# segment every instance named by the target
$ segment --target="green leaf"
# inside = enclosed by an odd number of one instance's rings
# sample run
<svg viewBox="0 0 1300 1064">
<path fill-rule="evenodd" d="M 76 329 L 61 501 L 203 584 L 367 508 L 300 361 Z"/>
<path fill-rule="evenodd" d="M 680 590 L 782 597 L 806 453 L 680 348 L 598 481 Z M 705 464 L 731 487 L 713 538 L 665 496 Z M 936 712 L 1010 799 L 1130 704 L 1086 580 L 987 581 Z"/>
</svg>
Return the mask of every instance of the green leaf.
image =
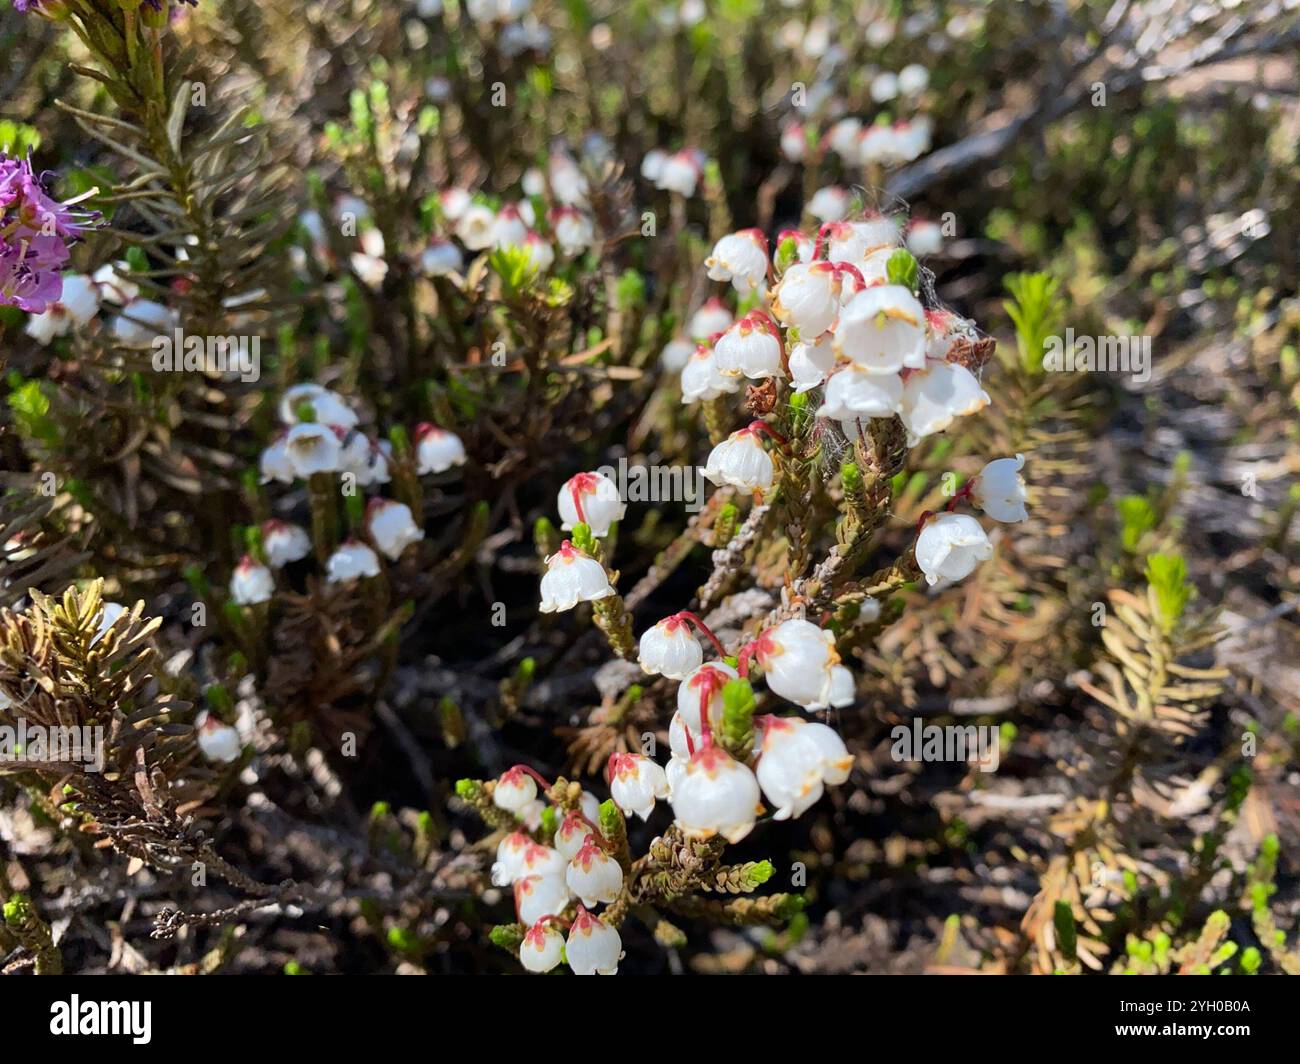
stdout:
<svg viewBox="0 0 1300 1064">
<path fill-rule="evenodd" d="M 1181 556 L 1156 554 L 1147 557 L 1146 578 L 1155 595 L 1159 619 L 1166 632 L 1173 630 L 1180 620 L 1194 588 L 1187 579 L 1185 560 Z"/>
<path fill-rule="evenodd" d="M 890 256 L 886 264 L 888 283 L 904 286 L 913 293 L 917 292 L 918 264 L 916 258 L 907 250 L 903 248 L 898 248 Z"/>
<path fill-rule="evenodd" d="M 1057 939 L 1063 955 L 1070 960 L 1076 959 L 1077 953 L 1077 934 L 1074 917 L 1069 903 L 1061 900 L 1055 902 L 1053 919 Z"/>
</svg>

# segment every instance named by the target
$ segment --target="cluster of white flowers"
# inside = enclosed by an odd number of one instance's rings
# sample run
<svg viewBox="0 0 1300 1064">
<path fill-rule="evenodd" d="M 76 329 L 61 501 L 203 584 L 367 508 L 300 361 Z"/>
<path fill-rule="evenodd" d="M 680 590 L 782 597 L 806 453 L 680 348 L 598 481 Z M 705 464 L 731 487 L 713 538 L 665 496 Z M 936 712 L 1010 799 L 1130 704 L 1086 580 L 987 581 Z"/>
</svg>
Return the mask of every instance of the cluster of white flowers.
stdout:
<svg viewBox="0 0 1300 1064">
<path fill-rule="evenodd" d="M 389 441 L 368 436 L 359 428 L 360 418 L 343 397 L 320 384 L 306 383 L 290 387 L 279 400 L 278 412 L 284 428 L 258 459 L 262 483 L 288 484 L 320 474 L 342 475 L 349 486 L 372 488 L 392 482 L 393 447 Z M 395 562 L 411 544 L 424 538 L 425 532 L 407 504 L 374 495 L 365 508 L 365 531 L 368 542 L 352 536 L 340 544 L 326 560 L 326 578 L 328 583 L 346 583 L 380 574 L 379 552 Z M 250 555 L 243 557 L 230 580 L 231 599 L 241 605 L 255 605 L 270 600 L 275 590 L 274 570 L 304 559 L 311 552 L 311 537 L 302 526 L 274 518 L 261 526 L 261 542 L 265 565 Z M 420 476 L 444 473 L 467 462 L 464 444 L 454 433 L 425 422 L 417 426 L 412 439 L 415 473 Z"/>
<path fill-rule="evenodd" d="M 541 612 L 561 612 L 574 608 L 579 602 L 600 600 L 615 595 L 608 574 L 602 564 L 566 539 L 555 553 L 545 559 L 546 570 L 541 582 Z M 557 506 L 564 530 L 573 530 L 581 523 L 597 538 L 608 535 L 612 525 L 624 516 L 626 506 L 615 483 L 599 472 L 583 472 L 574 476 L 563 485 L 557 496 Z"/>
<path fill-rule="evenodd" d="M 610 853 L 598 824 L 599 806 L 594 796 L 584 791 L 579 808 L 566 811 L 556 830 L 552 847 L 538 843 L 524 830 L 513 831 L 500 841 L 490 875 L 495 886 L 513 888 L 517 916 L 527 929 L 518 954 L 522 965 L 531 972 L 548 972 L 565 959 L 575 974 L 615 974 L 623 950 L 618 930 L 589 911 L 617 900 L 623 886 L 623 869 Z M 496 806 L 518 817 L 524 825 L 536 831 L 545 802 L 538 795 L 538 782 L 547 783 L 525 766 L 515 766 L 501 775 L 494 785 L 492 799 Z M 560 929 L 568 923 L 567 941 Z"/>
</svg>

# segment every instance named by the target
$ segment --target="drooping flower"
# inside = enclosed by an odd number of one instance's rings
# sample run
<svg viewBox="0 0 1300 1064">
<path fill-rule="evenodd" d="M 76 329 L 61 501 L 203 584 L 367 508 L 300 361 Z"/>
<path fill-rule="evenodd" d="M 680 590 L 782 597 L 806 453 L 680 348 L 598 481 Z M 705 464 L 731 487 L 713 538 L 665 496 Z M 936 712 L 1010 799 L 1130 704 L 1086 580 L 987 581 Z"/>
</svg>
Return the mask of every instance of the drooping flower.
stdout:
<svg viewBox="0 0 1300 1064">
<path fill-rule="evenodd" d="M 675 680 L 682 680 L 700 666 L 703 660 L 703 650 L 696 638 L 688 621 L 680 615 L 673 615 L 658 622 L 643 633 L 640 639 L 638 661 L 644 671 L 650 675 L 659 674 Z"/>
<path fill-rule="evenodd" d="M 84 325 L 96 315 L 100 301 L 99 288 L 91 279 L 79 274 L 65 274 L 62 279 L 62 292 L 56 301 L 49 303 L 44 311 L 31 317 L 25 327 L 26 334 L 44 346 L 56 337 L 65 335 L 73 325 Z"/>
<path fill-rule="evenodd" d="M 835 349 L 842 355 L 869 372 L 895 375 L 905 368 L 921 369 L 925 364 L 926 338 L 926 320 L 923 306 L 907 288 L 901 285 L 881 284 L 867 287 L 842 306 L 835 330 Z"/>
<path fill-rule="evenodd" d="M 275 590 L 274 577 L 267 567 L 259 563 L 250 555 L 245 554 L 235 569 L 230 580 L 230 593 L 232 601 L 238 605 L 255 605 L 271 600 Z"/>
<path fill-rule="evenodd" d="M 519 959 L 521 964 L 527 971 L 538 974 L 553 970 L 561 961 L 564 955 L 565 938 L 551 922 L 544 919 L 535 923 L 528 929 L 520 946 Z"/>
<path fill-rule="evenodd" d="M 760 286 L 766 278 L 769 266 L 766 238 L 759 229 L 746 229 L 726 235 L 717 242 L 711 254 L 704 262 L 709 278 L 716 281 L 730 281 L 737 292 L 746 295 Z"/>
<path fill-rule="evenodd" d="M 983 561 L 991 557 L 993 549 L 982 527 L 974 517 L 966 514 L 941 513 L 928 520 L 918 535 L 915 550 L 916 562 L 926 576 L 928 584 L 933 585 L 942 580 L 951 582 L 961 580 L 972 572 Z"/>
<path fill-rule="evenodd" d="M 517 765 L 507 770 L 497 779 L 493 794 L 493 802 L 496 806 L 509 812 L 518 814 L 524 807 L 537 798 L 537 783 L 525 768 Z"/>
<path fill-rule="evenodd" d="M 286 454 L 296 476 L 306 480 L 315 474 L 336 472 L 340 468 L 341 442 L 338 434 L 329 426 L 312 422 L 305 422 L 293 426 L 285 436 Z"/>
<path fill-rule="evenodd" d="M 670 748 L 675 757 L 686 759 L 700 745 L 706 732 L 712 732 L 721 725 L 724 706 L 723 689 L 728 682 L 739 678 L 736 670 L 724 662 L 711 662 L 700 666 L 684 679 L 677 689 L 677 711 L 670 722 L 669 735 Z M 708 728 L 701 726 L 706 705 Z"/>
<path fill-rule="evenodd" d="M 367 528 L 371 538 L 380 551 L 391 560 L 396 561 L 410 544 L 425 539 L 424 530 L 417 525 L 410 509 L 405 503 L 374 497 L 367 505 Z"/>
<path fill-rule="evenodd" d="M 734 322 L 734 316 L 718 296 L 708 298 L 694 313 L 689 320 L 688 335 L 693 339 L 704 340 L 724 331 Z"/>
<path fill-rule="evenodd" d="M 343 542 L 326 561 L 327 583 L 349 583 L 358 579 L 379 576 L 380 566 L 378 557 L 368 545 L 356 539 L 350 539 Z"/>
<path fill-rule="evenodd" d="M 717 370 L 722 376 L 760 379 L 785 376 L 782 361 L 783 346 L 780 331 L 765 312 L 751 312 L 728 328 L 713 346 Z"/>
<path fill-rule="evenodd" d="M 514 884 L 514 894 L 517 913 L 522 924 L 532 925 L 549 916 L 558 916 L 570 903 L 570 893 L 562 875 L 532 875 L 518 878 Z"/>
<path fill-rule="evenodd" d="M 242 751 L 242 743 L 238 731 L 207 711 L 202 711 L 195 720 L 196 740 L 200 751 L 208 760 L 228 764 L 238 759 Z"/>
<path fill-rule="evenodd" d="M 493 244 L 496 215 L 492 209 L 483 204 L 471 203 L 466 206 L 457 220 L 456 235 L 466 247 L 472 251 L 484 250 Z"/>
<path fill-rule="evenodd" d="M 714 350 L 708 345 L 700 343 L 682 370 L 681 379 L 682 401 L 688 405 L 696 402 L 712 400 L 722 395 L 737 392 L 741 386 L 741 376 L 728 376 L 720 372 Z"/>
<path fill-rule="evenodd" d="M 623 874 L 618 862 L 608 855 L 594 838 L 588 838 L 569 863 L 565 875 L 566 884 L 571 892 L 579 898 L 583 905 L 589 908 L 601 903 L 608 904 L 617 899 L 623 884 Z"/>
<path fill-rule="evenodd" d="M 702 474 L 715 485 L 731 485 L 747 491 L 764 492 L 771 489 L 775 471 L 773 461 L 759 440 L 756 425 L 764 425 L 763 421 L 754 423 L 733 433 L 725 440 L 715 446 L 708 457 Z"/>
<path fill-rule="evenodd" d="M 785 621 L 763 632 L 751 646 L 751 652 L 762 667 L 767 685 L 774 693 L 807 709 L 837 708 L 850 704 L 854 696 L 852 674 L 841 665 L 833 634 L 808 621 L 796 618 Z"/>
<path fill-rule="evenodd" d="M 833 337 L 828 332 L 813 342 L 803 341 L 795 343 L 790 350 L 789 361 L 790 376 L 796 393 L 806 392 L 825 383 L 834 366 L 836 358 L 833 346 Z"/>
<path fill-rule="evenodd" d="M 493 885 L 500 887 L 510 886 L 523 875 L 523 858 L 529 846 L 535 845 L 530 836 L 522 831 L 515 831 L 506 835 L 498 844 L 496 858 L 490 870 L 490 878 Z"/>
<path fill-rule="evenodd" d="M 923 219 L 915 219 L 908 224 L 906 235 L 906 245 L 915 257 L 921 258 L 937 254 L 943 249 L 943 235 L 941 226 L 937 223 Z"/>
<path fill-rule="evenodd" d="M 547 571 L 542 578 L 540 612 L 560 612 L 573 608 L 580 601 L 594 601 L 615 595 L 604 567 L 597 561 L 565 540 L 558 551 L 546 559 Z"/>
<path fill-rule="evenodd" d="M 120 313 L 113 320 L 111 329 L 114 339 L 123 344 L 135 346 L 150 344 L 159 336 L 171 333 L 176 327 L 178 318 L 173 310 L 157 302 L 137 297 L 125 305 Z"/>
<path fill-rule="evenodd" d="M 882 375 L 870 372 L 853 363 L 847 363 L 830 375 L 826 387 L 824 404 L 817 410 L 817 416 L 843 421 L 861 418 L 889 418 L 902 408 L 903 383 L 899 375 Z"/>
<path fill-rule="evenodd" d="M 719 834 L 734 845 L 750 833 L 761 810 L 759 785 L 752 771 L 707 738 L 685 764 L 680 766 L 672 783 L 670 801 L 676 821 L 684 834 L 692 838 L 709 838 Z"/>
<path fill-rule="evenodd" d="M 269 483 L 274 480 L 280 483 L 289 484 L 295 479 L 295 475 L 292 462 L 290 461 L 285 438 L 281 435 L 262 451 L 259 459 L 260 479 L 263 484 Z"/>
<path fill-rule="evenodd" d="M 828 726 L 796 717 L 765 716 L 754 721 L 762 736 L 756 777 L 768 802 L 775 808 L 774 819 L 781 820 L 799 816 L 819 800 L 827 784 L 836 785 L 846 781 L 854 762 L 840 737 Z"/>
<path fill-rule="evenodd" d="M 674 192 L 688 198 L 694 195 L 699 180 L 703 172 L 703 154 L 694 149 L 683 149 L 665 159 L 654 182 L 659 189 Z"/>
<path fill-rule="evenodd" d="M 303 421 L 303 404 L 309 405 L 312 413 L 311 421 L 323 425 L 337 426 L 344 429 L 353 429 L 359 422 L 359 418 L 341 395 L 319 384 L 308 382 L 292 386 L 286 390 L 280 400 L 278 411 L 282 424 L 293 425 Z"/>
<path fill-rule="evenodd" d="M 696 347 L 695 343 L 685 337 L 679 336 L 669 341 L 662 350 L 660 356 L 660 363 L 665 372 L 678 373 L 685 367 Z"/>
<path fill-rule="evenodd" d="M 838 186 L 828 186 L 817 190 L 810 200 L 806 208 L 811 215 L 821 221 L 837 221 L 843 219 L 848 212 L 851 200 L 848 190 Z"/>
<path fill-rule="evenodd" d="M 420 271 L 427 277 L 439 277 L 462 272 L 464 268 L 463 257 L 459 249 L 452 241 L 434 236 L 419 256 Z"/>
<path fill-rule="evenodd" d="M 669 789 L 667 778 L 662 767 L 644 755 L 632 753 L 617 753 L 610 756 L 608 767 L 611 796 L 620 809 L 628 813 L 634 813 L 646 821 L 653 810 L 657 799 L 668 797 Z"/>
<path fill-rule="evenodd" d="M 599 472 L 582 472 L 567 480 L 558 493 L 557 504 L 563 530 L 570 531 L 579 523 L 587 524 L 593 536 L 602 537 L 608 534 L 613 523 L 622 520 L 627 508 L 614 482 Z"/>
<path fill-rule="evenodd" d="M 615 928 L 594 917 L 580 906 L 567 938 L 565 953 L 568 965 L 576 975 L 613 975 L 617 973 L 618 963 L 622 955 L 621 937 Z"/>
<path fill-rule="evenodd" d="M 467 459 L 463 443 L 456 434 L 423 421 L 415 430 L 417 474 L 421 475 L 442 473 L 453 467 L 464 465 Z"/>
<path fill-rule="evenodd" d="M 998 522 L 1013 523 L 1027 520 L 1026 497 L 1026 483 L 1020 473 L 1025 461 L 1023 455 L 1018 454 L 1013 458 L 997 459 L 989 462 L 975 479 L 971 493 L 973 501 L 989 516 Z"/>
<path fill-rule="evenodd" d="M 554 846 L 567 861 L 572 860 L 587 840 L 595 834 L 592 825 L 582 813 L 574 810 L 567 811 L 555 833 Z"/>
<path fill-rule="evenodd" d="M 572 256 L 579 254 L 594 244 L 595 238 L 594 223 L 590 216 L 574 207 L 562 206 L 552 210 L 550 214 L 551 225 L 557 241 L 565 255 Z"/>
<path fill-rule="evenodd" d="M 282 520 L 272 519 L 263 523 L 261 528 L 263 548 L 269 565 L 274 568 L 280 568 L 287 564 L 301 560 L 310 553 L 312 546 L 310 537 L 302 527 Z"/>
<path fill-rule="evenodd" d="M 918 439 L 945 430 L 957 417 L 976 413 L 991 401 L 972 372 L 960 364 L 929 361 L 925 369 L 911 373 L 904 383 L 901 418 L 911 437 Z"/>
</svg>

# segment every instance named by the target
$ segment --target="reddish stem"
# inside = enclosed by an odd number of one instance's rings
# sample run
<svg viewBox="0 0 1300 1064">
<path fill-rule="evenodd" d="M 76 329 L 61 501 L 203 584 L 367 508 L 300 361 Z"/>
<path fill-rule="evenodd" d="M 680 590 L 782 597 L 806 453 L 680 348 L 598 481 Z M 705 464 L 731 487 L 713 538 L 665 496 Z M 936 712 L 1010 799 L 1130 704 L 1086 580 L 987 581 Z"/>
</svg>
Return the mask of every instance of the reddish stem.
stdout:
<svg viewBox="0 0 1300 1064">
<path fill-rule="evenodd" d="M 678 619 L 683 619 L 689 622 L 704 635 L 708 638 L 715 648 L 720 657 L 726 658 L 725 649 L 716 636 L 697 615 L 689 611 L 682 611 L 675 615 Z"/>
<path fill-rule="evenodd" d="M 934 511 L 926 510 L 920 516 L 917 522 L 916 531 L 918 535 L 928 520 L 934 516 Z"/>
<path fill-rule="evenodd" d="M 581 501 L 581 493 L 578 486 L 571 481 L 570 486 L 571 495 L 579 522 L 587 524 Z"/>
<path fill-rule="evenodd" d="M 836 223 L 832 222 L 825 222 L 819 227 L 811 262 L 816 262 L 821 258 L 825 245 L 825 238 L 828 231 Z"/>
<path fill-rule="evenodd" d="M 744 431 L 755 434 L 764 433 L 784 448 L 788 446 L 787 439 L 765 422 L 761 420 L 756 419 L 749 424 Z"/>
<path fill-rule="evenodd" d="M 737 671 L 741 678 L 748 678 L 749 667 L 750 661 L 757 649 L 757 639 L 746 644 L 740 651 L 738 657 Z"/>
<path fill-rule="evenodd" d="M 946 505 L 945 510 L 949 512 L 953 511 L 960 500 L 971 498 L 977 477 L 969 480 L 958 489 Z"/>
<path fill-rule="evenodd" d="M 864 277 L 859 269 L 855 266 L 849 263 L 844 262 L 834 263 L 834 268 L 837 273 L 848 273 L 858 284 L 860 290 L 867 287 Z"/>
<path fill-rule="evenodd" d="M 510 772 L 516 771 L 520 771 L 528 775 L 541 785 L 545 791 L 549 791 L 552 785 L 535 770 L 528 766 L 522 764 L 518 764 L 509 769 Z"/>
</svg>

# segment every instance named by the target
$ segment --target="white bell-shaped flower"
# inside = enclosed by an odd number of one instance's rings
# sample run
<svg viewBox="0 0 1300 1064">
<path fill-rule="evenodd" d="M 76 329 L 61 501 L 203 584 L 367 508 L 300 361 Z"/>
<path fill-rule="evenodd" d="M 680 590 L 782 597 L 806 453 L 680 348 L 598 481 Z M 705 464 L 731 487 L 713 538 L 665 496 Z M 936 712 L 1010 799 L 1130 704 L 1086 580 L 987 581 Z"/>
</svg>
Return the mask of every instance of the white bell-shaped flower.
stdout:
<svg viewBox="0 0 1300 1064">
<path fill-rule="evenodd" d="M 719 834 L 734 845 L 750 833 L 761 810 L 759 785 L 752 771 L 710 740 L 706 741 L 686 762 L 673 782 L 670 801 L 676 821 L 684 834 L 692 838 L 709 838 Z"/>
<path fill-rule="evenodd" d="M 611 796 L 620 809 L 627 813 L 634 813 L 646 821 L 653 810 L 657 799 L 666 798 L 669 792 L 668 782 L 662 767 L 644 755 L 632 753 L 612 754 L 608 766 Z"/>
<path fill-rule="evenodd" d="M 381 552 L 391 560 L 396 561 L 410 544 L 424 539 L 425 533 L 415 522 L 411 510 L 406 504 L 382 498 L 373 498 L 367 506 L 367 529 L 372 540 Z"/>
<path fill-rule="evenodd" d="M 723 662 L 711 662 L 701 666 L 684 679 L 677 689 L 677 712 L 670 723 L 669 734 L 670 748 L 676 757 L 686 759 L 702 744 L 704 734 L 701 724 L 703 706 L 707 705 L 708 732 L 711 733 L 721 726 L 724 704 L 722 690 L 728 682 L 739 678 L 736 670 Z"/>
<path fill-rule="evenodd" d="M 852 116 L 840 119 L 833 124 L 828 132 L 826 139 L 828 146 L 843 159 L 853 161 L 856 157 L 857 143 L 862 127 L 861 120 Z"/>
<path fill-rule="evenodd" d="M 789 358 L 789 367 L 791 379 L 796 393 L 802 393 L 824 384 L 834 367 L 836 358 L 833 346 L 833 336 L 829 333 L 825 333 L 815 341 L 799 341 L 792 346 Z"/>
<path fill-rule="evenodd" d="M 606 536 L 614 522 L 622 520 L 627 508 L 620 495 L 617 485 L 600 472 L 584 472 L 576 475 L 564 483 L 557 496 L 557 508 L 562 521 L 562 529 L 568 531 L 574 529 L 578 523 L 585 523 L 596 538 Z"/>
<path fill-rule="evenodd" d="M 868 371 L 884 374 L 895 374 L 906 368 L 922 368 L 925 363 L 926 326 L 924 308 L 907 288 L 901 285 L 879 284 L 865 288 L 843 304 L 835 330 L 836 351 Z"/>
<path fill-rule="evenodd" d="M 442 473 L 451 468 L 465 464 L 466 452 L 463 443 L 457 435 L 425 421 L 416 427 L 415 431 L 417 474 L 421 475 Z"/>
<path fill-rule="evenodd" d="M 340 470 L 341 440 L 333 428 L 327 425 L 318 423 L 299 423 L 290 428 L 285 437 L 286 454 L 296 476 L 305 480 L 318 473 L 332 473 Z"/>
<path fill-rule="evenodd" d="M 281 398 L 278 410 L 281 421 L 286 425 L 294 425 L 302 420 L 299 416 L 300 408 L 304 402 L 311 406 L 314 422 L 320 425 L 338 426 L 344 429 L 354 428 L 360 420 L 342 396 L 320 385 L 309 382 L 289 387 Z"/>
<path fill-rule="evenodd" d="M 503 773 L 496 782 L 492 796 L 494 805 L 502 809 L 517 815 L 530 803 L 537 798 L 537 782 L 522 766 L 514 766 Z"/>
<path fill-rule="evenodd" d="M 470 251 L 480 251 L 492 246 L 496 219 L 495 211 L 485 205 L 471 202 L 462 211 L 456 223 L 456 235 Z"/>
<path fill-rule="evenodd" d="M 262 451 L 259 461 L 260 480 L 263 485 L 274 481 L 285 484 L 291 484 L 295 478 L 294 466 L 290 460 L 286 440 L 282 435 Z"/>
<path fill-rule="evenodd" d="M 774 693 L 807 709 L 838 708 L 852 702 L 852 676 L 841 665 L 833 634 L 806 620 L 791 619 L 766 630 L 752 645 L 754 654 L 763 669 L 766 684 Z"/>
<path fill-rule="evenodd" d="M 114 339 L 126 345 L 143 345 L 152 343 L 158 336 L 171 334 L 178 325 L 178 315 L 169 308 L 151 300 L 136 298 L 127 303 L 120 314 L 113 319 L 112 332 Z"/>
<path fill-rule="evenodd" d="M 358 579 L 379 576 L 380 566 L 378 557 L 370 547 L 359 540 L 350 539 L 343 542 L 329 557 L 326 564 L 326 577 L 328 583 L 350 583 Z"/>
<path fill-rule="evenodd" d="M 726 235 L 717 242 L 711 254 L 705 261 L 708 277 L 715 281 L 730 281 L 737 292 L 745 296 L 761 285 L 767 276 L 769 265 L 766 239 L 759 229 L 746 229 Z"/>
<path fill-rule="evenodd" d="M 782 343 L 778 330 L 766 316 L 760 313 L 751 313 L 730 326 L 714 345 L 714 354 L 718 372 L 724 376 L 757 379 L 785 376 L 782 364 Z"/>
<path fill-rule="evenodd" d="M 591 823 L 585 815 L 573 810 L 566 812 L 555 833 L 554 846 L 567 861 L 571 861 L 587 840 L 595 835 Z"/>
<path fill-rule="evenodd" d="M 269 565 L 276 568 L 301 560 L 311 552 L 312 544 L 309 535 L 302 527 L 285 521 L 273 519 L 264 522 L 261 529 L 262 537 L 262 545 Z"/>
<path fill-rule="evenodd" d="M 655 183 L 659 189 L 677 193 L 687 198 L 692 197 L 695 193 L 698 182 L 703 172 L 702 160 L 698 152 L 686 148 L 667 157 L 658 173 Z"/>
<path fill-rule="evenodd" d="M 563 960 L 565 940 L 563 935 L 550 921 L 542 920 L 529 927 L 520 946 L 519 959 L 521 964 L 527 971 L 538 974 L 552 971 Z"/>
<path fill-rule="evenodd" d="M 682 402 L 686 404 L 709 400 L 738 391 L 741 386 L 741 377 L 729 376 L 720 373 L 713 348 L 700 343 L 683 368 L 681 376 Z"/>
<path fill-rule="evenodd" d="M 703 658 L 703 650 L 687 621 L 679 615 L 673 615 L 658 622 L 643 633 L 640 639 L 638 661 L 643 671 L 652 675 L 659 674 L 675 680 L 682 680 L 701 665 Z"/>
<path fill-rule="evenodd" d="M 527 223 L 518 207 L 512 204 L 505 204 L 497 214 L 493 222 L 491 234 L 493 248 L 524 247 L 529 230 Z"/>
<path fill-rule="evenodd" d="M 990 400 L 975 376 L 963 366 L 953 363 L 929 362 L 926 369 L 909 374 L 904 384 L 901 418 L 911 437 L 917 439 L 945 430 L 957 417 L 975 413 L 987 406 Z"/>
<path fill-rule="evenodd" d="M 812 216 L 820 221 L 840 221 L 848 212 L 852 197 L 847 189 L 837 186 L 827 186 L 817 190 L 807 204 L 806 209 Z"/>
<path fill-rule="evenodd" d="M 274 594 L 275 584 L 273 575 L 269 569 L 255 560 L 251 555 L 244 555 L 232 574 L 229 588 L 232 601 L 236 604 L 242 606 L 259 604 L 270 600 Z"/>
<path fill-rule="evenodd" d="M 455 187 L 450 187 L 439 192 L 439 201 L 444 218 L 453 223 L 459 221 L 467 208 L 471 205 L 472 199 L 470 194 L 466 189 Z"/>
<path fill-rule="evenodd" d="M 679 336 L 669 341 L 662 350 L 660 356 L 660 365 L 666 372 L 677 373 L 684 369 L 696 347 L 695 343 L 685 337 Z"/>
<path fill-rule="evenodd" d="M 763 492 L 770 490 L 774 477 L 775 469 L 772 459 L 759 441 L 757 432 L 752 425 L 733 433 L 713 448 L 702 474 L 716 486 L 731 485 L 746 491 Z"/>
<path fill-rule="evenodd" d="M 544 274 L 550 269 L 554 262 L 555 256 L 554 250 L 550 244 L 534 231 L 529 230 L 521 246 L 528 256 L 529 265 L 534 274 Z"/>
<path fill-rule="evenodd" d="M 927 521 L 918 536 L 915 548 L 915 557 L 929 584 L 933 585 L 942 580 L 950 582 L 959 581 L 971 573 L 983 561 L 991 557 L 993 549 L 980 523 L 971 515 L 952 513 L 941 513 Z"/>
<path fill-rule="evenodd" d="M 78 274 L 65 274 L 62 279 L 62 290 L 58 300 L 49 304 L 44 312 L 29 316 L 24 331 L 44 347 L 55 337 L 65 335 L 73 325 L 84 325 L 99 312 L 100 290 L 98 285 L 88 277 Z"/>
<path fill-rule="evenodd" d="M 943 234 L 939 224 L 929 220 L 917 219 L 908 224 L 906 235 L 906 247 L 918 259 L 937 254 L 943 249 Z"/>
<path fill-rule="evenodd" d="M 99 297 L 103 302 L 118 305 L 124 305 L 139 297 L 139 286 L 124 277 L 130 273 L 130 266 L 125 262 L 105 263 L 91 276 L 99 291 Z"/>
<path fill-rule="evenodd" d="M 461 251 L 453 242 L 444 238 L 434 237 L 420 254 L 419 259 L 420 270 L 426 277 L 439 277 L 463 272 L 464 263 Z"/>
<path fill-rule="evenodd" d="M 806 127 L 802 123 L 794 122 L 788 122 L 781 129 L 779 144 L 783 155 L 788 161 L 797 163 L 803 161 L 808 148 Z"/>
<path fill-rule="evenodd" d="M 514 892 L 516 911 L 521 922 L 527 925 L 532 925 L 549 916 L 558 916 L 569 904 L 571 896 L 563 875 L 533 875 L 520 877 L 514 884 Z"/>
<path fill-rule="evenodd" d="M 764 796 L 774 808 L 774 820 L 798 817 L 821 798 L 826 784 L 839 784 L 846 780 L 854 762 L 840 737 L 826 725 L 793 717 L 765 716 L 754 722 L 761 730 L 762 739 L 756 775 Z"/>
<path fill-rule="evenodd" d="M 567 962 L 575 975 L 615 975 L 622 955 L 621 937 L 615 928 L 595 917 L 580 907 L 567 936 L 565 954 Z"/>
<path fill-rule="evenodd" d="M 692 315 L 688 325 L 688 335 L 695 340 L 706 340 L 727 330 L 733 324 L 734 316 L 719 297 L 709 297 Z"/>
<path fill-rule="evenodd" d="M 859 264 L 877 250 L 884 249 L 891 253 L 897 242 L 897 231 L 892 221 L 879 215 L 871 219 L 854 222 L 841 221 L 828 223 L 822 227 L 821 233 L 826 243 L 829 261 Z"/>
<path fill-rule="evenodd" d="M 608 904 L 617 899 L 623 884 L 623 873 L 617 861 L 610 857 L 594 838 L 589 838 L 568 864 L 565 876 L 569 890 L 578 897 L 584 906 L 590 908 L 600 903 Z"/>
<path fill-rule="evenodd" d="M 640 170 L 641 176 L 646 180 L 652 183 L 657 183 L 661 175 L 669 153 L 658 148 L 649 150 L 643 158 Z"/>
<path fill-rule="evenodd" d="M 843 421 L 865 418 L 889 418 L 902 408 L 903 383 L 899 375 L 883 375 L 870 372 L 853 363 L 847 363 L 834 372 L 827 381 L 824 402 L 817 412 L 817 416 Z"/>
<path fill-rule="evenodd" d="M 540 612 L 560 612 L 573 608 L 580 601 L 594 601 L 615 595 L 604 566 L 565 540 L 558 551 L 546 559 L 547 571 L 542 578 Z"/>
<path fill-rule="evenodd" d="M 491 884 L 500 887 L 510 886 L 523 875 L 523 862 L 524 856 L 529 847 L 535 844 L 529 835 L 522 831 L 508 833 L 498 844 L 496 858 L 490 870 Z"/>
<path fill-rule="evenodd" d="M 784 326 L 798 328 L 800 336 L 815 339 L 832 327 L 839 311 L 841 290 L 841 274 L 831 262 L 820 261 L 807 264 L 795 263 L 786 270 L 776 290 L 772 311 Z"/>
<path fill-rule="evenodd" d="M 573 207 L 558 207 L 551 212 L 550 217 L 553 231 L 563 253 L 569 256 L 577 255 L 593 245 L 595 241 L 595 228 L 591 217 Z"/>
<path fill-rule="evenodd" d="M 987 514 L 995 520 L 1004 523 L 1013 523 L 1027 520 L 1028 515 L 1025 503 L 1027 497 L 1025 480 L 1020 473 L 1025 461 L 1023 455 L 1018 454 L 1013 458 L 997 459 L 989 462 L 975 479 L 971 493 L 973 501 Z"/>
<path fill-rule="evenodd" d="M 207 760 L 226 764 L 234 762 L 241 754 L 243 745 L 238 732 L 235 728 L 222 722 L 218 717 L 205 711 L 196 718 L 195 723 L 197 746 Z"/>
</svg>

